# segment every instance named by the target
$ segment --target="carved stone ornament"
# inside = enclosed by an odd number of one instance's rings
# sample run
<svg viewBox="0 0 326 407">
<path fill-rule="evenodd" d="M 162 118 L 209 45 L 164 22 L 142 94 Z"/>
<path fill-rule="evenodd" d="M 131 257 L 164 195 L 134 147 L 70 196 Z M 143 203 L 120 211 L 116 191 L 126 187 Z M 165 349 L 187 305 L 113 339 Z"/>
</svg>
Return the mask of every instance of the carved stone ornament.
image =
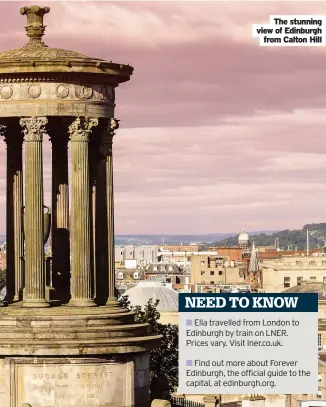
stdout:
<svg viewBox="0 0 326 407">
<path fill-rule="evenodd" d="M 3 99 L 10 99 L 12 97 L 13 93 L 13 86 L 11 85 L 3 85 L 5 86 L 0 86 L 0 98 Z"/>
<path fill-rule="evenodd" d="M 27 15 L 27 26 L 25 27 L 27 35 L 30 39 L 29 46 L 35 47 L 44 46 L 43 42 L 41 40 L 44 34 L 45 29 L 45 25 L 43 23 L 44 15 L 50 12 L 50 8 L 46 6 L 47 7 L 42 7 L 35 5 L 31 6 L 26 6 L 21 8 L 20 11 L 21 15 Z"/>
<path fill-rule="evenodd" d="M 113 136 L 115 133 L 115 129 L 116 131 L 119 127 L 119 120 L 114 118 L 112 118 L 110 120 L 109 131 Z"/>
<path fill-rule="evenodd" d="M 59 84 L 56 89 L 56 94 L 59 98 L 63 99 L 69 96 L 69 86 L 65 84 Z"/>
<path fill-rule="evenodd" d="M 29 97 L 34 99 L 38 98 L 41 94 L 41 86 L 38 84 L 31 84 L 33 85 L 28 85 L 28 91 Z"/>
<path fill-rule="evenodd" d="M 80 141 L 85 141 L 85 142 L 89 141 L 89 139 L 91 134 L 92 128 L 98 126 L 99 120 L 94 118 L 88 118 L 80 117 L 82 118 L 78 118 L 69 126 L 68 130 L 71 138 L 71 142 Z"/>
<path fill-rule="evenodd" d="M 76 89 L 76 97 L 80 99 L 91 99 L 93 95 L 93 90 L 91 87 L 81 86 L 77 86 Z"/>
<path fill-rule="evenodd" d="M 100 99 L 103 101 L 105 101 L 109 99 L 109 91 L 107 87 L 103 86 L 102 86 L 100 90 Z"/>
<path fill-rule="evenodd" d="M 27 141 L 41 141 L 43 140 L 43 136 L 46 132 L 46 126 L 48 122 L 47 118 L 45 117 L 32 117 L 30 118 L 21 118 L 20 121 L 20 125 L 22 128 L 22 132 L 24 136 L 24 140 Z"/>
</svg>

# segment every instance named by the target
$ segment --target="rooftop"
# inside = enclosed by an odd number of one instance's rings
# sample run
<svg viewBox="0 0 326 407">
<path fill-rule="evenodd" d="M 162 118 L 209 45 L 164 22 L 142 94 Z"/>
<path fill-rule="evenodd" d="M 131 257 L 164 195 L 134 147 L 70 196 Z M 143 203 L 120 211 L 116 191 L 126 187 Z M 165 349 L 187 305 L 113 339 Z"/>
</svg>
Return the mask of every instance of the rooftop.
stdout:
<svg viewBox="0 0 326 407">
<path fill-rule="evenodd" d="M 326 300 L 326 285 L 322 282 L 303 281 L 302 280 L 300 285 L 298 285 L 294 286 L 283 291 L 285 293 L 318 293 L 318 296 L 319 300 Z"/>
<path fill-rule="evenodd" d="M 140 306 L 143 308 L 145 307 L 150 299 L 159 300 L 159 303 L 157 308 L 159 312 L 178 312 L 178 292 L 166 286 L 166 284 L 162 282 L 152 281 L 141 281 L 137 286 L 127 290 L 124 296 L 128 296 L 128 298 L 132 306 Z"/>
</svg>

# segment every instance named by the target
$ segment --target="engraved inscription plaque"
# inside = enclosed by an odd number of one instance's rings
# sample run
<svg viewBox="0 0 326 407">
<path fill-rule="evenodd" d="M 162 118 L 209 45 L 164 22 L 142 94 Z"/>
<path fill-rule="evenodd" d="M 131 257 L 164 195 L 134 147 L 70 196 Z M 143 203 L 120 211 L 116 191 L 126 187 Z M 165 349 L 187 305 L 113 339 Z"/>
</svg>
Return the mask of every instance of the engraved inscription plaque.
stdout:
<svg viewBox="0 0 326 407">
<path fill-rule="evenodd" d="M 34 407 L 96 407 L 109 405 L 124 406 L 126 403 L 126 382 L 129 378 L 126 375 L 125 364 L 120 364 L 102 363 L 97 365 L 81 364 L 75 364 L 53 365 L 46 364 L 42 365 L 17 365 L 16 369 L 16 402 L 15 407 L 19 407 L 25 403 L 27 403 Z"/>
</svg>

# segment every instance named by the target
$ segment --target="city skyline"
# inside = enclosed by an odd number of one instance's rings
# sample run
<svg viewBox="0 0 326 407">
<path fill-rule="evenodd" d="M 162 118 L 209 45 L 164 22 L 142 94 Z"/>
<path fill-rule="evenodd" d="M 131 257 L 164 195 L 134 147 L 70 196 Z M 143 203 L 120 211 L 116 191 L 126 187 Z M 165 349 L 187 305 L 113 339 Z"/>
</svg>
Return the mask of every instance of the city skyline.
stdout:
<svg viewBox="0 0 326 407">
<path fill-rule="evenodd" d="M 323 203 L 326 197 L 326 182 L 324 176 L 326 165 L 324 134 L 326 130 L 326 81 L 324 73 L 326 57 L 324 48 L 261 48 L 252 36 L 251 25 L 268 22 L 270 14 L 326 14 L 326 5 L 318 2 L 278 3 L 258 3 L 242 2 L 219 3 L 123 2 L 79 2 L 40 2 L 51 7 L 51 13 L 45 17 L 46 30 L 44 41 L 48 46 L 75 50 L 87 55 L 132 65 L 136 70 L 129 83 L 121 85 L 117 93 L 116 117 L 121 119 L 121 126 L 115 137 L 114 145 L 116 234 L 191 234 L 226 233 L 239 231 L 297 229 L 305 224 L 324 222 Z M 0 2 L 4 35 L 0 39 L 0 51 L 22 47 L 27 41 L 24 30 L 25 21 L 18 11 L 27 2 Z M 0 204 L 3 209 L 0 216 L 0 232 L 5 233 L 5 144 L 2 140 L 0 144 Z M 45 158 L 45 204 L 50 205 L 50 189 L 51 157 L 50 142 L 44 141 Z"/>
</svg>

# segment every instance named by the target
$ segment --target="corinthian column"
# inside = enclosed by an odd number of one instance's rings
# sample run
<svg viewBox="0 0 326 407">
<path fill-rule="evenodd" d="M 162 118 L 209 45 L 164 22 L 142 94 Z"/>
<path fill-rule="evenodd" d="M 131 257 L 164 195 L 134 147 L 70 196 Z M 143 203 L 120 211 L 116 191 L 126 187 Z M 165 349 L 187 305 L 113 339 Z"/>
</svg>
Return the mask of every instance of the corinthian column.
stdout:
<svg viewBox="0 0 326 407">
<path fill-rule="evenodd" d="M 13 185 L 13 215 L 14 237 L 14 259 L 15 281 L 14 301 L 22 300 L 24 281 L 23 259 L 24 255 L 23 223 L 23 170 L 22 153 L 23 139 L 22 134 L 19 134 L 18 129 L 18 122 L 14 129 L 17 129 L 17 134 L 15 150 L 13 162 L 14 162 Z"/>
<path fill-rule="evenodd" d="M 43 137 L 46 132 L 45 127 L 49 121 L 44 117 L 32 117 L 30 118 L 23 118 L 19 121 L 24 135 L 25 145 L 25 208 L 24 223 L 25 245 L 25 286 L 23 302 L 23 307 L 46 307 L 50 305 L 45 298 L 45 275 L 44 252 L 44 209 L 43 186 L 43 162 L 42 145 Z"/>
<path fill-rule="evenodd" d="M 106 305 L 110 307 L 120 307 L 116 294 L 115 283 L 115 255 L 114 232 L 114 200 L 113 177 L 113 161 L 112 150 L 113 138 L 115 134 L 115 130 L 117 130 L 119 126 L 119 121 L 112 118 L 110 122 L 107 134 L 108 153 L 106 157 L 106 180 L 107 184 L 106 188 L 107 202 L 107 209 L 108 231 L 108 297 Z"/>
<path fill-rule="evenodd" d="M 22 184 L 22 136 L 17 122 L 11 121 L 7 121 L 6 125 L 0 124 L 0 134 L 5 137 L 5 141 L 7 145 L 7 161 L 6 212 L 7 262 L 6 286 L 7 290 L 6 301 L 11 302 L 20 299 L 21 292 L 23 285 L 22 261 L 23 253 L 22 220 L 23 193 Z"/>
<path fill-rule="evenodd" d="M 108 240 L 108 212 L 107 189 L 107 159 L 112 153 L 112 136 L 108 131 L 107 123 L 99 134 L 99 141 L 96 160 L 97 166 L 96 176 L 95 221 L 95 264 L 96 286 L 95 284 L 96 301 L 98 305 L 105 305 L 108 298 L 109 253 Z"/>
<path fill-rule="evenodd" d="M 52 235 L 51 243 L 52 253 L 52 285 L 56 292 L 56 297 L 64 302 L 68 302 L 70 298 L 70 253 L 69 230 L 69 201 L 68 166 L 68 124 L 60 118 L 51 123 L 52 161 Z"/>
<path fill-rule="evenodd" d="M 91 246 L 92 242 L 91 235 L 90 177 L 89 160 L 89 144 L 92 128 L 98 125 L 98 119 L 78 118 L 69 126 L 69 131 L 71 139 L 72 170 L 71 187 L 71 248 L 72 252 L 71 299 L 68 305 L 77 306 L 83 306 L 87 307 L 96 305 L 94 301 L 92 265 L 91 261 Z"/>
</svg>

